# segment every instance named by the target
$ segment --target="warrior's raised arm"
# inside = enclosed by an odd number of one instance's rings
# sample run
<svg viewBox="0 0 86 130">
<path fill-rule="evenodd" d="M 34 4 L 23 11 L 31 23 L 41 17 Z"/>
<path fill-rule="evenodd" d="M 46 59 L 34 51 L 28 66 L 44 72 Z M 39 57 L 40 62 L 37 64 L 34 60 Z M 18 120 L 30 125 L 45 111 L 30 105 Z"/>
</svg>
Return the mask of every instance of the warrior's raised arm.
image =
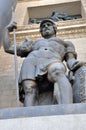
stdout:
<svg viewBox="0 0 86 130">
<path fill-rule="evenodd" d="M 14 46 L 11 42 L 9 34 L 9 32 L 12 32 L 15 27 L 16 29 L 16 23 L 14 22 L 10 24 L 9 23 L 9 27 L 8 25 L 4 30 L 4 36 L 3 41 L 3 45 L 5 52 L 12 54 L 14 54 Z M 24 42 L 16 45 L 17 53 L 18 56 L 22 57 L 26 57 L 31 50 L 31 46 L 32 40 L 30 38 L 26 38 Z"/>
</svg>

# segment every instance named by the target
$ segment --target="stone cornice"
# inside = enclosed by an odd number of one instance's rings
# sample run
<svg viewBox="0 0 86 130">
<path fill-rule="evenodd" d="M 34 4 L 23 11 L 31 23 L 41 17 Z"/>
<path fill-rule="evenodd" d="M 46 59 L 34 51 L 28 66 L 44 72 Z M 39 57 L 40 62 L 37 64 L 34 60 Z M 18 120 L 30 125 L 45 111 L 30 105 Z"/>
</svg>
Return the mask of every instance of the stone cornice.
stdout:
<svg viewBox="0 0 86 130">
<path fill-rule="evenodd" d="M 57 36 L 58 36 L 64 39 L 70 39 L 75 38 L 86 37 L 86 19 L 78 19 L 78 20 L 62 21 L 56 23 L 58 31 L 57 32 Z M 16 33 L 17 43 L 19 43 L 23 41 L 25 41 L 23 40 L 27 37 L 29 37 L 33 40 L 34 40 L 41 37 L 40 33 L 39 32 L 39 24 L 31 24 L 33 25 L 19 26 L 18 27 Z M 11 34 L 11 40 L 13 40 L 13 35 L 11 32 L 10 36 Z"/>
</svg>

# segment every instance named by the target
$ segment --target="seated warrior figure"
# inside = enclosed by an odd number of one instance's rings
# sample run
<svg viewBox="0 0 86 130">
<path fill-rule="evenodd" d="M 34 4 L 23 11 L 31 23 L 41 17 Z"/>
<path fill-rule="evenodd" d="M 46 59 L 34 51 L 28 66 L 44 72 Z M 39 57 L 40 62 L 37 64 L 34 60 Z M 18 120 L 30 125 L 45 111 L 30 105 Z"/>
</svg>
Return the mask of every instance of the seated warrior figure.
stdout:
<svg viewBox="0 0 86 130">
<path fill-rule="evenodd" d="M 48 19 L 44 19 L 40 24 L 40 32 L 43 38 L 38 39 L 35 41 L 33 41 L 29 38 L 26 39 L 23 43 L 19 44 L 17 44 L 17 55 L 21 57 L 26 57 L 23 62 L 21 69 L 19 80 L 19 84 L 21 84 L 23 89 L 24 89 L 25 95 L 24 102 L 24 106 L 34 106 L 37 94 L 38 89 L 38 83 L 37 81 L 41 79 L 44 75 L 46 77 L 48 81 L 54 84 L 54 86 L 53 95 L 58 104 L 68 104 L 73 102 L 73 97 L 72 88 L 70 83 L 68 79 L 65 74 L 66 70 L 66 68 L 63 62 L 65 60 L 67 64 L 68 69 L 71 70 L 79 63 L 76 59 L 77 56 L 76 55 L 75 49 L 73 45 L 70 41 L 65 41 L 57 37 L 56 38 L 57 27 L 55 23 L 52 20 Z M 14 22 L 10 22 L 12 23 L 5 29 L 4 42 L 4 48 L 5 52 L 12 54 L 14 54 L 14 45 L 12 45 L 9 36 L 9 32 L 12 31 L 15 26 L 16 26 Z M 41 81 L 43 85 L 44 82 Z M 42 86 L 39 86 L 39 90 L 40 88 Z"/>
</svg>

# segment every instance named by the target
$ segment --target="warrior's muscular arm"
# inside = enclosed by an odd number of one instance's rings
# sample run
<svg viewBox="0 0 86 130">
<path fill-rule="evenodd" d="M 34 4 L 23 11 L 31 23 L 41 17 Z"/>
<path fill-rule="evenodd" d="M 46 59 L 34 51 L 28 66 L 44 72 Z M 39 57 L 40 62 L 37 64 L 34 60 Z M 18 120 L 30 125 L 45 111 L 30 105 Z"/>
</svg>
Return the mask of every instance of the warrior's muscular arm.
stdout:
<svg viewBox="0 0 86 130">
<path fill-rule="evenodd" d="M 77 59 L 77 53 L 75 52 L 75 48 L 72 42 L 70 41 L 66 41 L 60 40 L 61 43 L 64 44 L 65 48 L 65 54 L 64 58 L 67 63 L 67 65 L 70 70 L 74 70 L 77 66 L 79 66 L 80 63 Z"/>
<path fill-rule="evenodd" d="M 72 42 L 68 41 L 64 41 L 64 42 L 66 46 L 65 60 L 67 63 L 68 68 L 73 71 L 74 70 L 80 65 L 80 63 L 77 59 L 77 53 L 75 52 L 75 48 Z"/>
<path fill-rule="evenodd" d="M 31 43 L 32 43 L 31 39 L 27 38 L 29 39 L 26 39 L 23 43 L 19 44 L 17 44 L 16 48 L 17 46 L 17 55 L 22 57 L 26 57 L 31 50 Z M 14 54 L 14 46 L 11 42 L 9 35 L 9 29 L 5 28 L 4 32 L 3 45 L 5 52 L 12 54 Z"/>
</svg>

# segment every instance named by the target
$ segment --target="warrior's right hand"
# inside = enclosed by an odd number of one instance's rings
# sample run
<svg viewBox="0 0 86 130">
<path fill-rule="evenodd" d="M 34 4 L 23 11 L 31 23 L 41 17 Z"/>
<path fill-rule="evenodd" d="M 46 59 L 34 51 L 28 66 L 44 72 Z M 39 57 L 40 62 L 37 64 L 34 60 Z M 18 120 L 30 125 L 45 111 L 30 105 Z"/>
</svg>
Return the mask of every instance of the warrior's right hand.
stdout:
<svg viewBox="0 0 86 130">
<path fill-rule="evenodd" d="M 11 21 L 7 26 L 6 28 L 10 31 L 8 32 L 11 32 L 15 29 L 17 29 L 17 23 L 15 21 Z"/>
</svg>

